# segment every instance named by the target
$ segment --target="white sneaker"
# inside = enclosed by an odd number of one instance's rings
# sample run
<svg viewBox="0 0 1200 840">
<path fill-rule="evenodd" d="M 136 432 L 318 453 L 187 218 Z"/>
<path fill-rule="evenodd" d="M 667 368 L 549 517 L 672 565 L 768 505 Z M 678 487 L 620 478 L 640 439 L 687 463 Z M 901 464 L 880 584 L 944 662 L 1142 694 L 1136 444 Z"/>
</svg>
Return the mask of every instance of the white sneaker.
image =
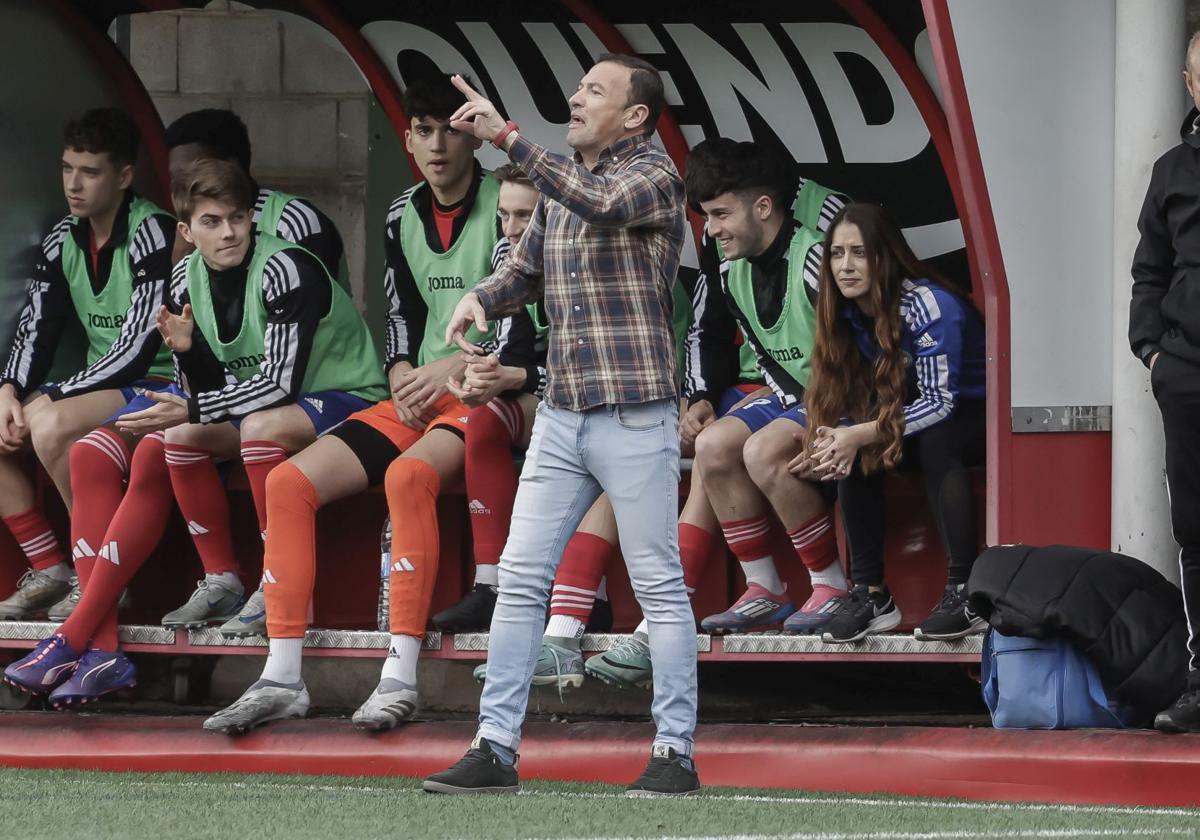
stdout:
<svg viewBox="0 0 1200 840">
<path fill-rule="evenodd" d="M 263 680 L 259 680 L 231 705 L 208 718 L 203 725 L 204 730 L 234 735 L 245 733 L 256 726 L 270 721 L 301 718 L 307 714 L 310 706 L 310 697 L 306 687 L 302 681 L 289 686 Z"/>
<path fill-rule="evenodd" d="M 418 692 L 405 683 L 392 679 L 383 679 L 375 690 L 355 712 L 352 717 L 352 723 L 356 728 L 377 731 L 391 729 L 410 720 L 418 709 Z"/>
</svg>

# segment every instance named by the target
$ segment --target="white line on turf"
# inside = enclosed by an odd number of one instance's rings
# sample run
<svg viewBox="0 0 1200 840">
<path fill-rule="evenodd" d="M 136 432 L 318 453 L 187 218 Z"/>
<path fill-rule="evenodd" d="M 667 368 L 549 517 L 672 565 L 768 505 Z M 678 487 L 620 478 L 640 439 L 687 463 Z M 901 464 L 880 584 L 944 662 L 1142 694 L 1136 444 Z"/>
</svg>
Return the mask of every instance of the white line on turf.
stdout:
<svg viewBox="0 0 1200 840">
<path fill-rule="evenodd" d="M 540 840 L 993 840 L 1021 839 L 1036 840 L 1054 840 L 1058 838 L 1111 837 L 1138 837 L 1195 836 L 1194 830 L 1179 828 L 1160 829 L 1071 829 L 1049 830 L 974 831 L 898 832 L 814 832 L 779 834 L 714 835 L 701 837 L 682 835 L 645 836 L 617 838 L 607 837 L 581 838 L 544 838 Z"/>
<path fill-rule="evenodd" d="M 1085 805 L 1046 803 L 985 802 L 826 796 L 800 797 L 702 793 L 693 799 L 682 799 L 673 801 L 716 801 L 790 805 L 878 806 L 977 811 L 1045 812 L 1106 815 L 1175 816 L 1200 817 L 1200 809 L 1160 807 Z M 208 787 L 261 790 L 377 794 L 417 794 L 423 792 L 417 789 L 359 785 L 321 785 L 302 783 L 296 784 L 269 782 L 234 782 L 214 779 L 213 781 L 159 781 L 141 780 L 122 782 L 131 786 L 204 788 Z M 519 795 L 527 797 L 610 799 L 633 802 L 621 793 L 522 790 Z M 66 781 L 91 784 L 91 779 L 71 779 Z"/>
</svg>

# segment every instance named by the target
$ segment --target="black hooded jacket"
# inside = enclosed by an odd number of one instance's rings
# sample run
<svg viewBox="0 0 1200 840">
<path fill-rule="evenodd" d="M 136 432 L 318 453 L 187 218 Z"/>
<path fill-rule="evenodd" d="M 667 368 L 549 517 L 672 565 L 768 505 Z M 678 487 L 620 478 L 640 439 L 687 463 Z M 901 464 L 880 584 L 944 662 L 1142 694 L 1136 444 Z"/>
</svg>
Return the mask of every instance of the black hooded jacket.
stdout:
<svg viewBox="0 0 1200 840">
<path fill-rule="evenodd" d="M 1155 163 L 1138 223 L 1141 236 L 1132 264 L 1133 288 L 1130 312 L 1129 338 L 1132 350 L 1147 366 L 1153 354 L 1162 350 L 1200 364 L 1200 112 L 1193 108 L 1181 127 L 1182 143 L 1164 154 Z"/>
<path fill-rule="evenodd" d="M 1094 549 L 1055 545 L 1042 548 L 1016 545 L 988 548 L 975 562 L 968 585 L 971 607 L 1002 634 L 1040 638 L 1063 637 L 1092 660 L 1105 683 L 1123 700 L 1148 715 L 1170 706 L 1186 687 L 1187 628 L 1180 591 L 1153 568 L 1132 557 Z"/>
</svg>

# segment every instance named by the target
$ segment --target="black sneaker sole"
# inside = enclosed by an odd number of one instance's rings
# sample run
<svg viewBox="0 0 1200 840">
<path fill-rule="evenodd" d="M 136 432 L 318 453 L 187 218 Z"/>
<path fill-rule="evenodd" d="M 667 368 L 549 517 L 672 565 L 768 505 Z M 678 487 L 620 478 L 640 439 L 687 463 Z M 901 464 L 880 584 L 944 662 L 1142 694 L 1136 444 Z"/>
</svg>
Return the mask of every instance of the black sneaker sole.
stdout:
<svg viewBox="0 0 1200 840">
<path fill-rule="evenodd" d="M 915 629 L 913 635 L 916 640 L 924 642 L 931 641 L 953 641 L 962 639 L 970 636 L 984 633 L 988 627 L 987 623 L 981 620 L 978 626 L 973 625 L 963 630 L 947 633 L 931 633 L 923 632 L 919 627 Z"/>
<path fill-rule="evenodd" d="M 823 642 L 827 644 L 851 644 L 859 642 L 871 635 L 877 635 L 886 633 L 896 628 L 902 622 L 902 615 L 897 608 L 873 619 L 863 630 L 851 637 L 836 638 L 826 631 L 821 637 Z"/>
<path fill-rule="evenodd" d="M 1188 727 L 1177 724 L 1169 718 L 1160 715 L 1155 718 L 1153 726 L 1158 731 L 1167 734 L 1187 734 L 1200 732 L 1200 727 Z"/>
<path fill-rule="evenodd" d="M 684 791 L 674 792 L 654 791 L 642 789 L 627 789 L 624 795 L 628 798 L 643 798 L 680 797 L 696 795 L 701 791 L 698 785 L 696 788 Z"/>
<path fill-rule="evenodd" d="M 452 795 L 499 794 L 517 794 L 520 790 L 519 783 L 513 785 L 472 788 L 461 787 L 425 779 L 422 785 L 422 790 L 427 793 L 435 794 Z"/>
</svg>

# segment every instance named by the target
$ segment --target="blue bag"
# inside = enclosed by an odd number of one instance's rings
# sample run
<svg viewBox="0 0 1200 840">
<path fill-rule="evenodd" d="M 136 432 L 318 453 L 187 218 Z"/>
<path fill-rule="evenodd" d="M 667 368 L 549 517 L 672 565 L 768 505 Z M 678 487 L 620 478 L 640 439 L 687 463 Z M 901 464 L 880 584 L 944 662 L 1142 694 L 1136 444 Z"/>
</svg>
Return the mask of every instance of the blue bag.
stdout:
<svg viewBox="0 0 1200 840">
<path fill-rule="evenodd" d="M 996 728 L 1038 729 L 1125 728 L 1136 723 L 1140 717 L 1134 707 L 1120 702 L 1107 691 L 1093 663 L 1064 639 L 1040 639 L 1004 636 L 991 628 L 985 637 L 982 660 L 982 689 L 984 699 Z"/>
</svg>

